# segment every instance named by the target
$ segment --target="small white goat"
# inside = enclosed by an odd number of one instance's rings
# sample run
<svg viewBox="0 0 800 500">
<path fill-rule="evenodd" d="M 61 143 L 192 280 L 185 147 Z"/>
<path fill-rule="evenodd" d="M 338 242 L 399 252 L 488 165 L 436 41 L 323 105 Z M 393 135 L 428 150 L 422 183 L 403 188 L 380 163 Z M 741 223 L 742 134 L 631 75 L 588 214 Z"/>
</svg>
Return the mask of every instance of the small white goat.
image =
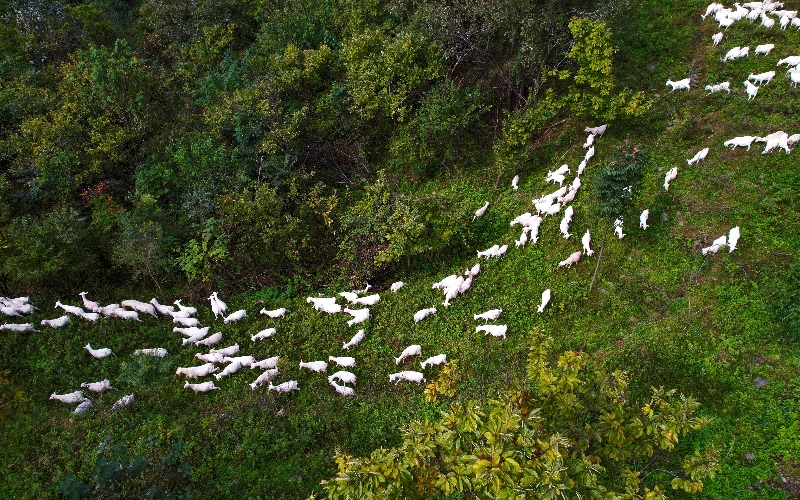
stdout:
<svg viewBox="0 0 800 500">
<path fill-rule="evenodd" d="M 507 325 L 482 325 L 477 327 L 476 328 L 476 334 L 482 331 L 485 332 L 485 335 L 491 335 L 496 338 L 501 338 L 506 339 Z"/>
<path fill-rule="evenodd" d="M 94 312 L 101 307 L 99 303 L 94 301 L 89 300 L 86 296 L 89 292 L 81 292 L 79 295 L 81 296 L 84 306 L 88 311 Z"/>
<path fill-rule="evenodd" d="M 338 394 L 345 396 L 354 396 L 355 392 L 352 388 L 345 386 L 339 385 L 332 381 L 328 383 L 335 389 Z"/>
<path fill-rule="evenodd" d="M 686 78 L 681 80 L 675 81 L 668 79 L 666 85 L 671 87 L 671 92 L 677 90 L 690 90 L 690 78 Z"/>
<path fill-rule="evenodd" d="M 755 56 L 756 55 L 761 54 L 768 55 L 774 47 L 776 45 L 772 44 L 763 44 L 761 45 L 757 45 L 754 51 Z"/>
<path fill-rule="evenodd" d="M 389 376 L 389 383 L 394 382 L 395 386 L 399 381 L 405 381 L 414 382 L 418 384 L 425 381 L 424 374 L 420 372 L 414 371 L 402 371 L 397 373 L 391 374 Z"/>
<path fill-rule="evenodd" d="M 74 411 L 75 414 L 80 415 L 81 415 L 93 407 L 93 404 L 91 400 L 87 399 L 86 399 L 79 404 Z"/>
<path fill-rule="evenodd" d="M 173 322 L 181 325 L 184 327 L 199 327 L 200 323 L 197 318 L 189 317 L 174 317 Z"/>
<path fill-rule="evenodd" d="M 219 353 L 225 356 L 230 356 L 239 352 L 240 348 L 238 343 L 231 346 L 225 348 L 217 349 L 210 349 L 210 353 Z"/>
<path fill-rule="evenodd" d="M 779 60 L 776 65 L 777 66 L 784 64 L 791 67 L 800 65 L 800 56 L 790 56 Z"/>
<path fill-rule="evenodd" d="M 687 163 L 688 165 L 692 165 L 699 162 L 707 157 L 709 150 L 710 149 L 707 147 L 697 152 L 691 159 L 687 159 Z"/>
<path fill-rule="evenodd" d="M 217 343 L 221 340 L 222 336 L 222 332 L 216 332 L 216 333 L 202 340 L 195 342 L 195 345 L 199 346 L 200 345 L 209 346 L 213 345 Z"/>
<path fill-rule="evenodd" d="M 472 220 L 474 221 L 475 220 L 483 216 L 488 208 L 490 202 L 486 201 L 484 206 L 483 206 L 477 210 L 476 211 L 474 216 Z"/>
<path fill-rule="evenodd" d="M 716 254 L 719 250 L 727 245 L 727 239 L 725 235 L 721 236 L 713 241 L 711 246 L 703 248 L 701 251 L 704 256 L 710 252 Z"/>
<path fill-rule="evenodd" d="M 587 126 L 584 130 L 585 132 L 590 133 L 593 135 L 602 136 L 606 130 L 608 125 L 606 124 L 602 124 L 604 125 L 593 127 L 589 127 Z"/>
<path fill-rule="evenodd" d="M 735 249 L 738 243 L 740 236 L 740 230 L 738 226 L 737 226 L 729 230 L 728 241 L 729 253 L 732 253 Z"/>
<path fill-rule="evenodd" d="M 360 297 L 353 301 L 353 303 L 368 306 L 372 306 L 377 304 L 380 300 L 380 294 L 374 294 L 364 297 Z"/>
<path fill-rule="evenodd" d="M 391 292 L 396 292 L 400 290 L 405 284 L 404 282 L 400 281 L 391 284 L 390 289 Z"/>
<path fill-rule="evenodd" d="M 338 371 L 328 377 L 329 383 L 337 379 L 341 382 L 345 384 L 355 384 L 357 380 L 356 375 L 348 371 Z"/>
<path fill-rule="evenodd" d="M 623 222 L 622 218 L 617 218 L 614 222 L 614 232 L 618 237 L 620 239 L 624 238 L 626 236 L 623 232 Z"/>
<path fill-rule="evenodd" d="M 64 403 L 71 404 L 82 402 L 86 399 L 81 391 L 73 391 L 75 392 L 60 395 L 55 393 L 55 392 L 50 395 L 50 400 L 56 400 L 60 401 Z"/>
<path fill-rule="evenodd" d="M 342 367 L 353 367 L 357 364 L 355 358 L 351 357 L 341 357 L 329 356 L 329 361 L 331 361 Z"/>
<path fill-rule="evenodd" d="M 573 207 L 570 205 L 565 209 L 563 218 L 560 223 L 560 230 L 565 239 L 567 239 L 571 236 L 569 232 L 569 225 L 572 219 L 574 211 Z"/>
<path fill-rule="evenodd" d="M 641 212 L 639 219 L 640 221 L 640 226 L 638 226 L 644 230 L 645 230 L 649 227 L 647 223 L 647 222 L 649 215 L 649 209 L 646 209 Z"/>
<path fill-rule="evenodd" d="M 589 256 L 593 255 L 594 252 L 590 247 L 591 238 L 590 231 L 587 229 L 586 233 L 583 235 L 582 240 L 583 252 L 587 254 Z"/>
<path fill-rule="evenodd" d="M 90 344 L 86 343 L 88 344 L 84 347 L 92 356 L 98 359 L 102 359 L 108 356 L 113 354 L 112 349 L 108 348 L 93 349 Z"/>
<path fill-rule="evenodd" d="M 180 303 L 182 299 L 178 299 L 174 301 L 174 304 L 177 305 L 179 310 L 185 313 L 187 313 L 191 316 L 195 316 L 198 312 L 196 308 L 194 307 L 188 306 L 184 306 Z"/>
<path fill-rule="evenodd" d="M 492 309 L 483 313 L 474 315 L 474 320 L 482 319 L 486 321 L 492 321 L 497 320 L 503 309 Z"/>
<path fill-rule="evenodd" d="M 209 362 L 202 365 L 190 367 L 180 367 L 175 371 L 177 376 L 184 375 L 188 378 L 197 378 L 206 376 L 218 370 L 214 364 Z"/>
<path fill-rule="evenodd" d="M 518 189 L 519 175 L 515 175 L 512 181 L 511 185 L 513 190 L 517 191 Z"/>
<path fill-rule="evenodd" d="M 435 356 L 430 357 L 421 363 L 422 370 L 428 366 L 439 365 L 447 363 L 446 354 L 440 354 Z"/>
<path fill-rule="evenodd" d="M 557 184 L 562 185 L 565 179 L 565 176 L 560 174 L 551 174 L 553 175 L 547 177 L 546 182 L 559 183 Z"/>
<path fill-rule="evenodd" d="M 713 44 L 713 46 L 717 46 L 721 41 L 723 37 L 723 32 L 719 32 L 717 33 L 711 37 Z"/>
<path fill-rule="evenodd" d="M 98 313 L 90 312 L 92 313 L 84 313 L 78 316 L 89 321 L 94 322 L 100 319 L 101 315 Z"/>
<path fill-rule="evenodd" d="M 346 307 L 342 311 L 351 315 L 352 319 L 347 322 L 348 326 L 352 326 L 363 322 L 370 318 L 370 312 L 368 308 L 353 310 Z"/>
<path fill-rule="evenodd" d="M 195 356 L 198 359 L 207 363 L 222 364 L 224 356 L 218 353 L 210 353 L 206 354 L 202 353 L 196 353 Z"/>
<path fill-rule="evenodd" d="M 142 349 L 138 349 L 133 352 L 133 355 L 142 355 L 156 357 L 160 358 L 167 357 L 168 353 L 167 349 L 163 348 L 144 348 Z"/>
<path fill-rule="evenodd" d="M 414 322 L 417 323 L 432 314 L 434 314 L 437 312 L 435 308 L 426 308 L 428 309 L 424 309 L 417 311 L 414 315 Z"/>
<path fill-rule="evenodd" d="M 173 312 L 175 312 L 175 308 L 172 306 L 163 305 L 158 303 L 157 299 L 153 298 L 149 301 L 161 315 L 168 315 Z"/>
<path fill-rule="evenodd" d="M 421 346 L 419 345 L 413 344 L 404 349 L 401 354 L 396 360 L 396 365 L 398 365 L 406 358 L 412 356 L 421 354 Z"/>
<path fill-rule="evenodd" d="M 252 336 L 251 337 L 251 341 L 255 341 L 271 337 L 273 335 L 277 332 L 275 328 L 268 328 L 263 330 Z"/>
<path fill-rule="evenodd" d="M 559 267 L 570 267 L 575 264 L 579 261 L 582 255 L 582 251 L 577 251 L 573 253 L 567 258 L 559 263 Z"/>
<path fill-rule="evenodd" d="M 124 396 L 118 400 L 112 405 L 111 410 L 113 412 L 117 411 L 133 403 L 134 399 L 134 394 L 130 394 Z"/>
<path fill-rule="evenodd" d="M 775 22 L 772 18 L 768 17 L 766 14 L 762 13 L 761 16 L 761 26 L 763 26 L 767 28 L 767 29 L 771 29 L 774 26 Z"/>
<path fill-rule="evenodd" d="M 81 384 L 81 387 L 87 388 L 89 390 L 93 392 L 104 393 L 105 391 L 115 389 L 111 385 L 109 379 L 105 379 L 101 381 L 89 383 L 85 382 Z"/>
<path fill-rule="evenodd" d="M 174 327 L 172 332 L 179 333 L 187 337 L 191 337 L 201 332 L 205 332 L 207 334 L 211 327 L 194 327 Z"/>
<path fill-rule="evenodd" d="M 301 360 L 299 364 L 299 369 L 305 368 L 311 371 L 318 372 L 326 372 L 327 368 L 327 362 L 323 361 L 304 362 Z"/>
<path fill-rule="evenodd" d="M 730 146 L 732 150 L 738 147 L 746 147 L 748 152 L 752 143 L 756 138 L 755 136 L 738 136 L 723 143 L 725 147 Z"/>
<path fill-rule="evenodd" d="M 238 362 L 232 362 L 225 367 L 222 372 L 213 375 L 218 382 L 222 377 L 227 377 L 238 371 L 244 366 Z"/>
<path fill-rule="evenodd" d="M 59 301 L 56 300 L 55 307 L 59 307 L 68 313 L 79 316 L 83 314 L 84 310 L 80 307 L 67 305 L 63 304 Z"/>
<path fill-rule="evenodd" d="M 275 356 L 259 361 L 255 361 L 250 364 L 250 369 L 256 369 L 256 368 L 264 370 L 277 368 L 277 363 L 280 359 L 280 356 Z"/>
<path fill-rule="evenodd" d="M 154 305 L 136 300 L 126 300 L 121 302 L 121 306 L 129 308 L 134 310 L 143 314 L 149 314 L 155 317 L 158 317 Z"/>
<path fill-rule="evenodd" d="M 537 310 L 540 314 L 542 312 L 549 302 L 551 298 L 551 291 L 550 289 L 546 289 L 542 294 L 541 306 L 538 306 Z"/>
<path fill-rule="evenodd" d="M 587 151 L 584 158 L 584 161 L 588 162 L 594 155 L 595 154 L 595 150 L 594 146 L 591 146 Z"/>
<path fill-rule="evenodd" d="M 765 73 L 755 74 L 751 73 L 748 77 L 748 80 L 752 80 L 756 83 L 763 84 L 768 84 L 775 75 L 776 73 L 775 71 L 763 72 Z"/>
<path fill-rule="evenodd" d="M 705 90 L 709 91 L 709 93 L 713 93 L 718 92 L 725 91 L 730 94 L 730 83 L 727 81 L 719 84 L 711 85 L 706 85 Z"/>
<path fill-rule="evenodd" d="M 34 325 L 29 323 L 23 324 L 16 324 L 9 323 L 0 325 L 0 330 L 7 330 L 19 333 L 31 332 L 35 333 L 39 333 L 42 331 L 35 329 Z"/>
<path fill-rule="evenodd" d="M 245 309 L 240 310 L 236 311 L 224 318 L 223 322 L 226 324 L 238 321 L 248 316 Z"/>
<path fill-rule="evenodd" d="M 351 339 L 351 340 L 343 344 L 342 349 L 345 350 L 349 350 L 349 348 L 358 345 L 362 341 L 365 336 L 363 329 L 360 329 Z"/>
<path fill-rule="evenodd" d="M 208 392 L 214 390 L 218 390 L 221 388 L 216 387 L 213 381 L 206 382 L 200 383 L 195 384 L 187 382 L 184 384 L 184 388 L 188 388 L 192 390 L 197 393 L 203 393 Z"/>
<path fill-rule="evenodd" d="M 594 134 L 590 134 L 587 138 L 585 142 L 582 146 L 585 149 L 593 145 L 595 136 Z"/>
<path fill-rule="evenodd" d="M 286 313 L 289 312 L 286 308 L 280 308 L 273 310 L 267 310 L 264 308 L 260 309 L 260 314 L 264 314 L 273 319 L 278 318 L 284 318 Z"/>
<path fill-rule="evenodd" d="M 42 320 L 41 325 L 45 326 L 49 326 L 55 329 L 61 328 L 69 324 L 70 320 L 69 316 L 65 315 L 51 320 Z"/>
<path fill-rule="evenodd" d="M 270 381 L 268 388 L 269 391 L 274 391 L 278 393 L 287 393 L 293 390 L 299 390 L 299 385 L 296 380 L 292 380 L 287 382 L 282 383 L 274 387 Z"/>
<path fill-rule="evenodd" d="M 791 82 L 794 89 L 798 85 L 796 84 L 800 83 L 800 69 L 794 68 L 787 71 Z"/>
<path fill-rule="evenodd" d="M 273 368 L 264 371 L 254 382 L 250 384 L 252 390 L 256 390 L 257 387 L 266 383 L 268 383 L 275 379 L 280 373 L 277 368 Z"/>
</svg>

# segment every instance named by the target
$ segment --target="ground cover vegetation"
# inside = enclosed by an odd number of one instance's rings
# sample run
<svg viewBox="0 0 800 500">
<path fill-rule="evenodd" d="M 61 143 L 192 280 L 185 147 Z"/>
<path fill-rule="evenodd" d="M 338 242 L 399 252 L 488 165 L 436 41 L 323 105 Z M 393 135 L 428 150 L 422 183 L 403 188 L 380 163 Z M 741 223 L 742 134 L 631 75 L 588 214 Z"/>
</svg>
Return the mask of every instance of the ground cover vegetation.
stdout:
<svg viewBox="0 0 800 500">
<path fill-rule="evenodd" d="M 0 334 L 0 444 L 5 458 L 0 477 L 10 498 L 233 498 L 362 497 L 378 485 L 384 495 L 571 497 L 583 491 L 634 498 L 788 498 L 800 496 L 800 259 L 800 179 L 794 155 L 723 149 L 722 142 L 737 135 L 798 131 L 800 93 L 780 74 L 749 103 L 740 83 L 749 74 L 773 69 L 775 57 L 719 62 L 729 47 L 773 43 L 779 57 L 800 54 L 800 33 L 743 22 L 728 29 L 719 49 L 710 45 L 717 23 L 699 18 L 706 4 L 695 1 L 407 1 L 289 0 L 277 2 L 77 1 L 32 0 L 0 3 L 0 296 L 30 295 L 41 309 L 29 321 L 53 318 L 54 299 L 77 304 L 84 289 L 102 303 L 183 297 L 201 307 L 199 318 L 259 358 L 281 354 L 279 368 L 302 388 L 289 396 L 249 389 L 250 377 L 238 374 L 219 382 L 220 391 L 197 395 L 183 388 L 174 368 L 195 365 L 194 353 L 160 320 L 79 322 L 58 330 Z M 445 309 L 431 283 L 474 264 L 476 251 L 518 237 L 507 224 L 547 191 L 544 174 L 566 162 L 574 169 L 583 156 L 584 126 L 609 122 L 574 202 L 573 237 L 565 240 L 550 219 L 542 225 L 539 242 L 485 263 L 469 292 Z M 369 281 L 381 294 L 357 352 L 357 397 L 341 398 L 321 376 L 298 370 L 298 360 L 326 359 L 354 334 L 343 315 L 325 316 L 304 303 L 306 295 L 362 288 Z M 455 363 L 429 372 L 429 388 L 387 383 L 397 354 L 412 342 Z M 47 397 L 105 377 L 120 391 L 95 398 L 95 408 L 81 416 Z M 505 342 L 476 334 L 472 314 L 499 307 L 510 332 Z M 212 289 L 250 317 L 234 325 L 222 325 L 204 305 Z M 731 81 L 732 93 L 669 92 L 663 81 L 688 77 L 694 84 Z M 743 230 L 739 249 L 703 257 L 700 249 L 737 224 Z M 599 253 L 568 269 L 558 268 L 587 228 Z M 631 438 L 616 451 L 603 444 L 612 413 Z M 661 443 L 643 425 L 648 413 L 669 416 Z M 171 352 L 164 360 L 131 356 L 134 349 L 158 346 Z M 112 346 L 117 356 L 95 361 L 81 346 Z M 455 442 L 490 453 L 453 461 Z M 137 399 L 132 407 L 111 413 L 114 400 L 133 391 Z M 290 309 L 283 321 L 255 313 L 263 306 Z M 270 325 L 279 329 L 276 337 L 254 343 L 248 337 Z M 541 315 L 535 312 L 543 289 L 551 288 L 554 299 Z M 413 312 L 433 305 L 441 311 L 415 325 Z M 684 161 L 708 145 L 708 159 L 690 168 Z M 645 207 L 652 215 L 646 232 L 632 222 Z M 676 165 L 681 171 L 667 192 L 663 188 L 664 173 Z M 627 220 L 621 241 L 610 231 L 620 214 Z M 408 283 L 397 295 L 385 289 L 396 279 Z M 471 217 L 488 200 L 491 207 L 480 220 Z M 521 176 L 519 192 L 509 188 L 513 175 Z"/>
</svg>

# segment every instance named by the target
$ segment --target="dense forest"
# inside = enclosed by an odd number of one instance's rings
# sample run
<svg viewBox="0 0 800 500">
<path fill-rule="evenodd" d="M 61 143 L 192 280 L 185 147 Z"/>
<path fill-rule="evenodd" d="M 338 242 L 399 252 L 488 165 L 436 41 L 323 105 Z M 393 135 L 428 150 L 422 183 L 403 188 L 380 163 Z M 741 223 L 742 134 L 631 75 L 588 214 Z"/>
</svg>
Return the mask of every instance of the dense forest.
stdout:
<svg viewBox="0 0 800 500">
<path fill-rule="evenodd" d="M 29 296 L 39 309 L 24 319 L 42 332 L 0 331 L 0 444 L 8 457 L 0 475 L 10 498 L 616 498 L 800 498 L 800 175 L 793 154 L 724 148 L 733 136 L 800 132 L 800 93 L 782 71 L 751 101 L 739 82 L 800 51 L 800 31 L 739 21 L 712 45 L 719 27 L 698 0 L 135 0 L 14 0 L 0 3 L 0 296 Z M 280 354 L 281 380 L 299 379 L 300 391 L 282 395 L 250 385 L 249 374 L 217 379 L 219 391 L 194 395 L 173 372 L 199 362 L 179 334 L 150 316 L 137 323 L 105 318 L 92 324 L 75 318 L 62 330 L 40 326 L 55 300 L 80 306 L 82 290 L 103 304 L 134 298 L 194 303 L 199 320 L 259 359 Z M 574 171 L 583 157 L 570 235 L 548 219 L 527 245 L 508 222 L 534 209 L 530 202 L 555 189 L 544 177 L 566 162 Z M 329 316 L 312 309 L 305 297 L 371 288 L 382 295 L 366 323 L 352 329 L 345 314 Z M 470 292 L 449 304 L 430 284 L 475 265 L 475 252 L 497 243 L 511 244 L 507 256 L 484 261 Z M 297 368 L 297 363 L 332 356 L 356 356 L 355 397 L 333 392 L 325 377 Z M 107 377 L 118 392 L 94 397 L 93 408 L 81 416 L 47 396 Z M 425 371 L 425 385 L 387 383 L 388 375 L 442 351 L 449 362 Z M 502 307 L 503 339 L 477 333 L 473 314 Z M 211 314 L 207 298 L 214 291 L 248 316 L 233 326 Z M 775 46 L 773 54 L 721 61 L 730 47 L 768 43 Z M 706 252 L 709 244 L 735 226 L 742 229 L 739 249 Z M 338 349 L 362 325 L 367 336 L 357 350 Z M 114 350 L 114 356 L 96 361 L 82 346 L 89 343 Z M 583 231 L 592 233 L 593 254 L 574 257 Z M 395 361 L 405 346 L 422 344 L 422 359 Z M 689 77 L 691 90 L 670 92 L 664 81 Z M 730 79 L 731 93 L 707 93 L 702 86 Z M 164 359 L 132 354 L 155 346 L 170 351 Z M 258 315 L 261 308 L 288 308 L 285 319 Z M 113 402 L 132 392 L 136 403 L 120 411 Z M 584 128 L 603 124 L 609 131 L 588 140 Z M 439 312 L 420 322 L 413 313 L 433 305 Z M 271 326 L 276 337 L 250 340 Z M 647 208 L 651 226 L 635 224 Z M 701 163 L 685 162 L 706 146 Z M 664 175 L 680 166 L 669 189 Z"/>
</svg>

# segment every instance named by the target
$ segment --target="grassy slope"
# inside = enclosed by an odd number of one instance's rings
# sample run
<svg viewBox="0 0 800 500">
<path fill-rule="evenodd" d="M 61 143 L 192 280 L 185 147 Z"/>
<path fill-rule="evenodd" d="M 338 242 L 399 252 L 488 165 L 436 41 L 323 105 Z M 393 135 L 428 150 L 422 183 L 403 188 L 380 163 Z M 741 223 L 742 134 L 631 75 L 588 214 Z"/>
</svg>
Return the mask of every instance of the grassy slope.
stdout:
<svg viewBox="0 0 800 500">
<path fill-rule="evenodd" d="M 108 410 L 115 399 L 133 389 L 117 381 L 135 347 L 167 346 L 175 366 L 194 365 L 193 352 L 163 322 L 147 318 L 142 326 L 105 321 L 91 327 L 78 322 L 61 331 L 3 335 L 0 365 L 11 370 L 11 381 L 32 398 L 30 411 L 0 438 L 11 464 L 0 471 L 11 497 L 30 498 L 55 494 L 53 485 L 68 471 L 83 479 L 90 477 L 98 442 L 121 438 L 136 452 L 144 452 L 147 435 L 186 440 L 193 471 L 193 493 L 198 498 L 242 497 L 297 498 L 308 494 L 320 479 L 333 474 L 330 452 L 338 445 L 352 454 L 366 454 L 375 447 L 392 445 L 399 438 L 398 427 L 412 418 L 435 417 L 442 407 L 424 403 L 421 387 L 389 385 L 387 375 L 396 369 L 392 360 L 408 343 L 421 343 L 424 356 L 445 352 L 463 369 L 460 397 L 483 397 L 522 378 L 526 351 L 524 335 L 534 326 L 555 337 L 558 350 L 581 349 L 608 366 L 630 370 L 637 394 L 646 395 L 650 385 L 664 385 L 699 398 L 713 425 L 685 441 L 685 449 L 714 443 L 722 455 L 724 473 L 706 484 L 704 496 L 711 498 L 785 498 L 787 491 L 778 489 L 780 468 L 788 481 L 799 480 L 781 456 L 800 456 L 800 420 L 798 351 L 773 320 L 769 309 L 785 285 L 781 280 L 799 245 L 800 174 L 796 158 L 781 152 L 760 156 L 760 149 L 726 151 L 720 144 L 735 135 L 759 135 L 781 129 L 796 134 L 800 91 L 790 87 L 782 72 L 749 103 L 740 83 L 748 73 L 770 70 L 779 57 L 800 53 L 800 35 L 795 31 L 767 31 L 746 23 L 733 25 L 719 49 L 709 47 L 716 23 L 675 15 L 667 16 L 687 41 L 640 78 L 655 101 L 650 115 L 636 124 L 615 124 L 600 141 L 576 202 L 570 241 L 560 237 L 557 219 L 548 219 L 540 231 L 540 242 L 521 251 L 512 247 L 518 231 L 507 228 L 508 220 L 530 208 L 530 199 L 549 190 L 543 181 L 546 170 L 562 163 L 578 164 L 584 135 L 566 127 L 540 154 L 545 160 L 523 172 L 520 193 L 504 188 L 494 192 L 482 179 L 496 177 L 489 170 L 443 181 L 479 206 L 487 199 L 493 202 L 486 216 L 473 224 L 470 243 L 481 249 L 501 241 L 512 245 L 504 259 L 485 263 L 470 293 L 441 308 L 442 295 L 429 284 L 474 263 L 474 254 L 433 263 L 409 276 L 397 276 L 410 284 L 396 295 L 385 294 L 366 325 L 367 338 L 357 349 L 358 398 L 337 398 L 320 375 L 298 371 L 297 362 L 341 354 L 340 345 L 354 333 L 343 315 L 329 316 L 311 310 L 302 297 L 275 296 L 269 292 L 228 300 L 232 308 L 247 308 L 252 317 L 230 327 L 212 320 L 209 309 L 201 310 L 201 319 L 254 356 L 284 355 L 285 379 L 298 379 L 302 390 L 287 398 L 247 387 L 256 374 L 237 374 L 218 383 L 223 390 L 205 396 L 188 393 L 173 375 L 149 389 L 136 389 L 136 405 L 113 415 Z M 628 223 L 624 240 L 608 237 L 594 292 L 587 293 L 596 260 L 587 258 L 570 270 L 555 265 L 579 247 L 579 236 L 590 227 L 597 250 L 601 241 L 600 222 L 590 216 L 591 171 L 627 135 L 648 149 L 655 162 L 637 197 L 637 208 L 650 208 L 652 227 L 645 232 Z M 73 417 L 68 406 L 47 400 L 48 393 L 73 391 L 80 382 L 108 378 L 122 391 L 97 399 L 95 409 L 83 417 Z M 505 342 L 475 335 L 471 314 L 499 306 L 511 333 Z M 662 80 L 682 78 L 690 71 L 696 84 L 731 80 L 734 93 L 707 97 L 701 90 L 667 94 Z M 736 224 L 743 230 L 738 251 L 703 258 L 698 250 Z M 719 55 L 733 45 L 775 42 L 773 55 L 719 64 Z M 87 342 L 112 347 L 119 356 L 103 361 L 92 360 L 81 347 Z M 271 320 L 255 315 L 265 297 L 268 307 L 288 306 L 293 312 L 284 320 Z M 248 336 L 272 324 L 280 331 L 275 338 L 252 344 Z M 534 313 L 543 288 L 553 289 L 553 300 L 544 314 Z M 706 145 L 712 148 L 707 160 L 689 168 L 684 160 Z M 436 304 L 440 312 L 415 326 L 413 311 Z M 669 192 L 662 190 L 663 174 L 674 165 L 681 169 Z M 752 382 L 758 377 L 768 378 L 767 386 L 758 390 Z M 33 321 L 56 315 L 48 310 Z"/>
</svg>

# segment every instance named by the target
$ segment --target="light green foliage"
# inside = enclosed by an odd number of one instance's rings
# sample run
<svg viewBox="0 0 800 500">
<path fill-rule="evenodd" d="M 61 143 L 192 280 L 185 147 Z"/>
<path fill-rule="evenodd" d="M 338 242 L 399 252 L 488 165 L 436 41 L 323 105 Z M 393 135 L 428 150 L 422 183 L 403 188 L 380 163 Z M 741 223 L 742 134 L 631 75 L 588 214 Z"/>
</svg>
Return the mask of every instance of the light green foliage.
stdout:
<svg viewBox="0 0 800 500">
<path fill-rule="evenodd" d="M 654 389 L 648 402 L 639 407 L 630 401 L 625 372 L 617 371 L 612 374 L 587 368 L 583 356 L 576 352 L 565 352 L 554 365 L 548 358 L 552 340 L 533 333 L 527 371 L 528 392 L 504 392 L 499 399 L 452 405 L 439 422 L 415 421 L 403 430 L 403 444 L 391 450 L 377 450 L 368 458 L 360 459 L 338 452 L 336 459 L 339 470 L 335 478 L 322 482 L 330 498 L 429 498 L 453 494 L 497 498 L 572 498 L 576 497 L 632 499 L 666 498 L 663 481 L 642 481 L 656 468 L 668 463 L 680 437 L 707 425 L 708 419 L 695 415 L 700 405 L 693 398 L 675 397 L 675 390 Z M 704 477 L 713 477 L 719 469 L 715 452 L 691 455 L 673 475 L 672 488 L 689 492 L 701 491 Z"/>
<path fill-rule="evenodd" d="M 364 119 L 390 117 L 402 122 L 412 110 L 414 102 L 414 94 L 422 89 L 425 85 L 441 76 L 442 72 L 440 55 L 436 47 L 417 33 L 405 31 L 393 36 L 386 35 L 382 31 L 372 28 L 367 28 L 345 43 L 342 55 L 347 74 L 347 87 L 351 97 L 353 110 Z"/>
<path fill-rule="evenodd" d="M 199 240 L 193 238 L 184 246 L 175 262 L 191 281 L 197 280 L 210 281 L 218 267 L 225 264 L 229 260 L 228 237 L 222 232 L 219 221 L 213 218 L 207 220 Z"/>
<path fill-rule="evenodd" d="M 616 147 L 611 160 L 602 165 L 597 171 L 594 186 L 594 210 L 600 217 L 608 219 L 609 222 L 626 215 L 634 197 L 638 193 L 642 177 L 649 164 L 646 151 L 626 140 L 623 144 Z"/>
<path fill-rule="evenodd" d="M 441 371 L 437 377 L 424 388 L 425 401 L 434 403 L 438 402 L 440 396 L 446 396 L 451 398 L 455 396 L 457 391 L 456 384 L 459 379 L 458 365 L 456 361 L 451 361 L 443 366 Z"/>
<path fill-rule="evenodd" d="M 513 171 L 520 168 L 529 161 L 531 153 L 531 145 L 533 137 L 546 124 L 554 118 L 560 105 L 553 97 L 551 90 L 543 96 L 536 107 L 530 108 L 522 108 L 513 112 L 504 120 L 502 134 L 499 140 L 494 143 L 493 150 L 496 165 L 504 172 Z"/>
<path fill-rule="evenodd" d="M 581 116 L 609 121 L 619 117 L 628 117 L 639 116 L 647 109 L 643 92 L 633 94 L 627 90 L 616 94 L 616 84 L 613 74 L 613 55 L 615 50 L 611 43 L 611 32 L 604 22 L 585 18 L 573 18 L 568 25 L 575 39 L 568 56 L 579 65 L 573 76 L 573 84 L 567 93 L 566 100 L 573 112 Z M 569 77 L 569 72 L 559 72 L 560 78 Z"/>
</svg>

